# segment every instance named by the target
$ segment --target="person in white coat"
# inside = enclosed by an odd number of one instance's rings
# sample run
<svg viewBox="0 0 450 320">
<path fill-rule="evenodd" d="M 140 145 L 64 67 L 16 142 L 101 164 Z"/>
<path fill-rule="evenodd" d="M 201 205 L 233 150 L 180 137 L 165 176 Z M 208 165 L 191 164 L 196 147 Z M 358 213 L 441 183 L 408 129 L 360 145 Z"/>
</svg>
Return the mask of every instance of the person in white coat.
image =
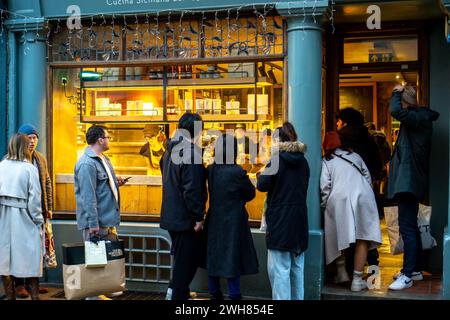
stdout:
<svg viewBox="0 0 450 320">
<path fill-rule="evenodd" d="M 323 145 L 325 155 L 323 161 L 320 181 L 321 195 L 321 205 L 325 218 L 325 242 L 326 264 L 329 264 L 341 256 L 342 252 L 352 244 L 355 244 L 354 272 L 351 287 L 351 291 L 361 291 L 367 287 L 366 282 L 362 279 L 364 266 L 367 258 L 367 252 L 381 245 L 382 240 L 378 212 L 374 194 L 371 185 L 371 178 L 367 166 L 357 153 L 342 149 L 339 135 L 335 132 L 328 132 L 325 137 Z M 346 274 L 345 264 L 337 261 L 338 275 Z"/>
<path fill-rule="evenodd" d="M 31 157 L 28 148 L 28 136 L 21 134 L 16 134 L 10 139 L 7 157 L 0 164 L 0 273 L 5 291 L 8 300 L 16 300 L 13 277 L 25 278 L 31 290 L 31 300 L 39 300 L 39 279 L 42 275 L 44 250 L 43 227 L 44 220 L 41 208 L 41 190 L 37 168 L 30 161 Z"/>
</svg>

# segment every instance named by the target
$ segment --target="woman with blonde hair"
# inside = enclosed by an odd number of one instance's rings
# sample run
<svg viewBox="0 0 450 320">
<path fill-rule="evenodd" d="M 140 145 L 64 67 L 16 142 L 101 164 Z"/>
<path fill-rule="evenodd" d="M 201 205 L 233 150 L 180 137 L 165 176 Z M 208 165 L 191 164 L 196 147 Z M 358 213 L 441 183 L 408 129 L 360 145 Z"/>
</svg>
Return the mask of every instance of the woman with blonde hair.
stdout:
<svg viewBox="0 0 450 320">
<path fill-rule="evenodd" d="M 28 136 L 21 134 L 16 134 L 10 139 L 7 156 L 0 163 L 0 271 L 7 300 L 16 300 L 15 289 L 13 277 L 25 278 L 31 290 L 31 300 L 39 300 L 39 279 L 42 275 L 44 245 L 42 228 L 44 220 L 41 210 L 41 191 L 38 172 L 37 168 L 30 163 L 30 158 Z"/>
</svg>

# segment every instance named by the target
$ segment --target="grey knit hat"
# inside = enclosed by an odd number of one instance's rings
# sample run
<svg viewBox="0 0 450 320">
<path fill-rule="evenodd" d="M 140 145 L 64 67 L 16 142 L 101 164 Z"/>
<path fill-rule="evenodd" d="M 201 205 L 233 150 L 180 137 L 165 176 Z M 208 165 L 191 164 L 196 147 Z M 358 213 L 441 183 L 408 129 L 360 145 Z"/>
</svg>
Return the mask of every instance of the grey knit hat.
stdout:
<svg viewBox="0 0 450 320">
<path fill-rule="evenodd" d="M 404 87 L 404 91 L 402 93 L 402 98 L 405 102 L 409 104 L 409 105 L 416 106 L 418 105 L 417 98 L 417 93 L 413 86 L 408 85 Z"/>
</svg>

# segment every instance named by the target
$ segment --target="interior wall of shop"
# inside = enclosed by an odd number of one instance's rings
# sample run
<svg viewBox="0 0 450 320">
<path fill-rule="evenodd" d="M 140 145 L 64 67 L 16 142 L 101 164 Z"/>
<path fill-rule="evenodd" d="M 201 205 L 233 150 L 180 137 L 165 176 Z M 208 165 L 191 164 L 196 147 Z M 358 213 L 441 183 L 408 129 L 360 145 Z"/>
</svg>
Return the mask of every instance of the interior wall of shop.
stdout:
<svg viewBox="0 0 450 320">
<path fill-rule="evenodd" d="M 7 139 L 7 115 L 6 108 L 7 103 L 6 99 L 7 67 L 6 43 L 7 39 L 5 31 L 0 37 L 0 158 L 6 153 Z M 6 9 L 5 1 L 0 1 L 0 9 Z"/>
<path fill-rule="evenodd" d="M 449 131 L 450 87 L 450 44 L 447 43 L 444 36 L 444 31 L 445 23 L 443 18 L 429 23 L 430 73 L 430 108 L 440 113 L 439 119 L 434 122 L 431 153 L 429 191 L 430 203 L 432 207 L 431 230 L 432 234 L 436 238 L 438 246 L 431 251 L 429 259 L 429 264 L 432 271 L 442 271 L 444 246 L 450 246 L 449 242 L 444 243 L 444 230 L 448 223 L 449 187 Z M 444 273 L 450 273 L 450 269 L 448 267 L 444 269 Z M 448 254 L 445 259 L 450 259 Z"/>
</svg>

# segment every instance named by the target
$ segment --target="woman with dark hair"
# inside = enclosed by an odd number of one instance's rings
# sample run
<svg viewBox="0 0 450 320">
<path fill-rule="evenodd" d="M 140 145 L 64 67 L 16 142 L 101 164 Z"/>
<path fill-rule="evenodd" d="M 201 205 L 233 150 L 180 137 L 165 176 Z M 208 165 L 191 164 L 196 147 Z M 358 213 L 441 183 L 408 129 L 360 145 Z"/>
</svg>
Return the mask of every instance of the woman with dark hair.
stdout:
<svg viewBox="0 0 450 320">
<path fill-rule="evenodd" d="M 349 248 L 351 244 L 355 244 L 355 250 L 353 280 L 351 286 L 351 291 L 360 291 L 366 289 L 366 283 L 362 278 L 368 250 L 378 247 L 382 243 L 377 207 L 374 194 L 371 185 L 371 177 L 366 165 L 359 155 L 342 147 L 339 135 L 335 132 L 327 132 L 323 143 L 324 155 L 320 180 L 321 196 L 321 205 L 325 218 L 325 243 L 326 265 L 336 260 L 338 274 L 336 278 L 343 282 L 348 279 L 345 264 L 340 257 L 344 249 Z"/>
<path fill-rule="evenodd" d="M 370 134 L 368 128 L 364 125 L 365 121 L 364 116 L 357 110 L 353 108 L 346 108 L 340 110 L 337 115 L 337 128 L 340 139 L 342 143 L 342 147 L 356 153 L 362 158 L 370 173 L 372 181 L 379 181 L 383 176 L 383 164 L 380 152 L 375 140 Z M 354 255 L 354 248 L 350 247 L 346 254 L 347 269 L 349 273 L 353 273 L 353 263 L 352 258 Z M 378 265 L 379 263 L 378 259 L 379 255 L 377 249 L 369 251 L 367 261 L 369 265 Z M 379 218 L 384 213 L 379 211 L 379 212 Z M 378 207 L 382 207 L 381 203 Z"/>
<path fill-rule="evenodd" d="M 22 134 L 16 134 L 10 139 L 7 157 L 0 164 L 0 271 L 7 300 L 16 300 L 15 287 L 13 277 L 26 278 L 26 282 L 30 288 L 31 300 L 39 300 L 39 279 L 42 275 L 44 247 L 43 228 L 44 219 L 41 208 L 41 191 L 38 170 L 31 162 L 31 155 L 28 148 L 29 143 L 27 135 Z"/>
<path fill-rule="evenodd" d="M 258 273 L 258 261 L 248 221 L 248 214 L 244 205 L 255 197 L 255 188 L 243 168 L 236 164 L 237 150 L 237 139 L 230 135 L 224 134 L 215 142 L 215 162 L 208 169 L 208 185 L 210 198 L 208 214 L 205 223 L 207 235 L 207 259 L 208 285 L 211 298 L 219 300 L 223 298 L 220 288 L 220 278 L 226 278 L 228 282 L 228 292 L 231 300 L 241 300 L 240 283 L 240 276 Z"/>
<path fill-rule="evenodd" d="M 257 183 L 257 189 L 262 192 L 267 192 L 267 209 L 265 213 L 267 227 L 266 236 L 266 242 L 268 250 L 268 258 L 267 265 L 269 277 L 272 288 L 272 299 L 277 300 L 304 300 L 304 252 L 308 246 L 308 224 L 306 200 L 310 171 L 305 157 L 306 145 L 301 142 L 297 141 L 297 135 L 292 124 L 286 122 L 274 132 L 273 143 L 270 160 L 263 172 L 258 174 Z"/>
</svg>

